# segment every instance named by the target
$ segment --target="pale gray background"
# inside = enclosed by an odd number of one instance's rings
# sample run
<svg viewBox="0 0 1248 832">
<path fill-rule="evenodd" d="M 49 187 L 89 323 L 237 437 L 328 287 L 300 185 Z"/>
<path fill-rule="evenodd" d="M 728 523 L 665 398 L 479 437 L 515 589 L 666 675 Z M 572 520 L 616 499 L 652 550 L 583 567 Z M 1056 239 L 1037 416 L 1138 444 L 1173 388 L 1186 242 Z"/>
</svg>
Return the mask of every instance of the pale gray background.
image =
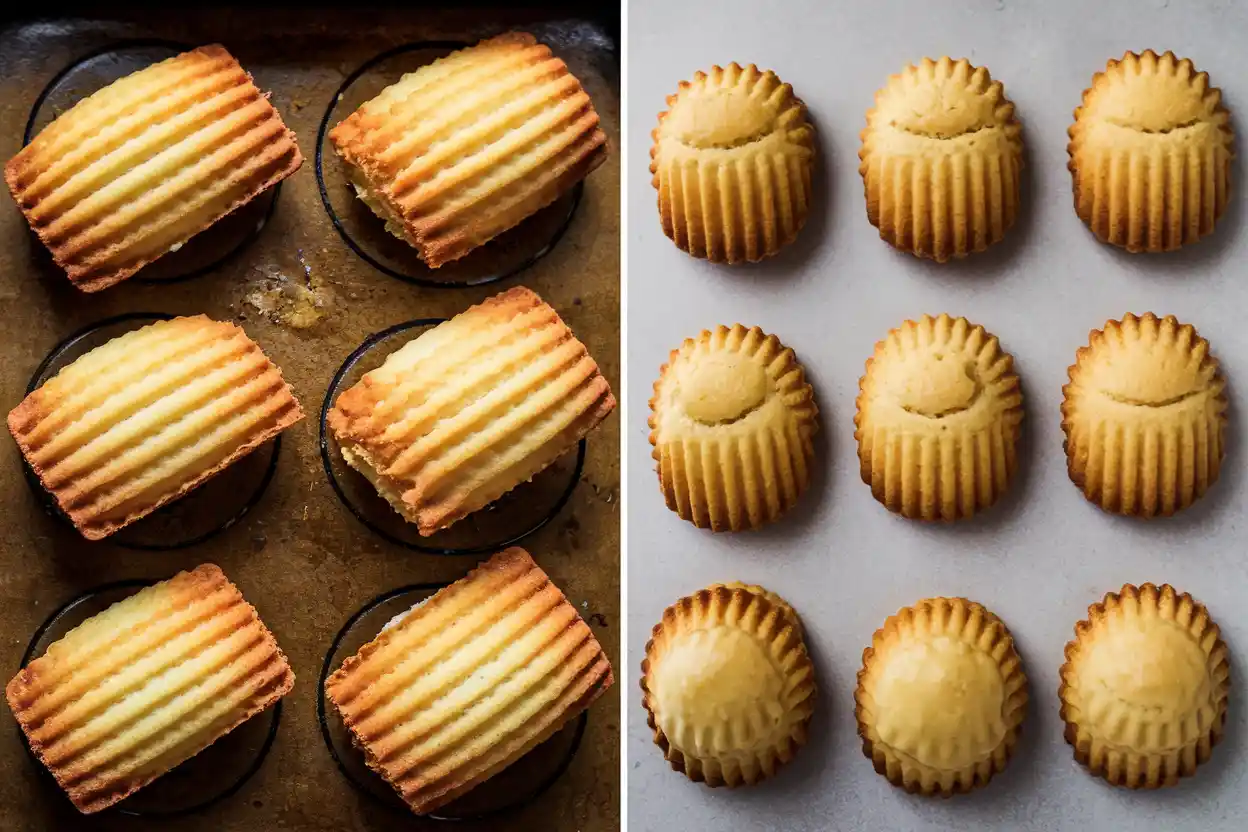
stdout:
<svg viewBox="0 0 1248 832">
<path fill-rule="evenodd" d="M 1128 49 L 1172 49 L 1210 73 L 1232 112 L 1248 113 L 1248 2 L 1113 2 L 799 2 L 631 0 L 628 33 L 628 425 L 628 787 L 631 830 L 1085 830 L 1248 829 L 1248 750 L 1241 668 L 1248 664 L 1248 573 L 1243 534 L 1248 486 L 1242 427 L 1248 404 L 1248 221 L 1243 164 L 1236 164 L 1234 203 L 1213 237 L 1175 255 L 1131 256 L 1096 242 L 1073 212 L 1065 132 L 1092 74 Z M 668 770 L 645 725 L 636 678 L 645 640 L 667 603 L 710 582 L 734 579 L 761 583 L 789 598 L 804 618 L 822 689 L 810 744 L 774 782 L 734 792 L 708 789 Z M 852 424 L 858 379 L 875 342 L 906 318 L 943 310 L 982 324 L 1013 354 L 1024 385 L 1026 415 L 1020 477 L 1003 503 L 975 521 L 950 527 L 920 525 L 887 513 L 859 478 Z M 1195 779 L 1156 794 L 1116 790 L 1082 772 L 1062 739 L 1056 694 L 1063 647 L 1088 604 L 1124 582 L 1169 581 L 1208 604 L 1231 648 L 1234 685 L 1227 737 Z M 822 409 L 816 481 L 793 516 L 760 533 L 712 536 L 668 512 L 658 491 L 645 422 L 652 382 L 670 350 L 705 327 L 739 322 L 777 334 L 804 361 Z M 1229 378 L 1232 422 L 1222 482 L 1197 506 L 1172 520 L 1147 523 L 1108 516 L 1087 502 L 1066 477 L 1058 410 L 1068 365 L 1092 329 L 1128 311 L 1173 313 L 1208 337 Z M 1031 681 L 1032 700 L 1018 752 L 1005 774 L 977 793 L 945 802 L 909 797 L 877 775 L 859 751 L 851 695 L 864 646 L 888 614 L 925 596 L 959 594 L 981 601 L 1004 618 L 1016 639 Z M 647 168 L 650 133 L 666 96 L 698 69 L 735 60 L 773 69 L 806 101 L 818 132 L 821 156 L 812 216 L 794 247 L 753 268 L 716 266 L 686 257 L 661 234 Z M 877 88 L 909 61 L 946 54 L 986 66 L 1016 104 L 1028 152 L 1021 218 L 1006 240 L 987 253 L 944 266 L 918 260 L 887 247 L 866 220 L 857 160 L 858 135 Z"/>
</svg>

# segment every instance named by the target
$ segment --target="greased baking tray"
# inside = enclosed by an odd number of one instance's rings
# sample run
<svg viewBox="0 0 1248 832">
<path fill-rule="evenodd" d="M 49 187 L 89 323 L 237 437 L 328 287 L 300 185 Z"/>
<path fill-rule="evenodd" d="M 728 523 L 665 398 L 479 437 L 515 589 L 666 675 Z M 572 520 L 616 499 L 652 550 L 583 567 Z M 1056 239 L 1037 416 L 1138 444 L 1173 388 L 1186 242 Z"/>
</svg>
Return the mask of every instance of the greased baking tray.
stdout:
<svg viewBox="0 0 1248 832">
<path fill-rule="evenodd" d="M 385 332 L 405 322 L 446 318 L 510 285 L 528 285 L 550 302 L 585 343 L 615 390 L 619 382 L 619 17 L 614 9 L 597 18 L 575 9 L 304 8 L 288 11 L 238 7 L 166 10 L 116 8 L 54 19 L 6 19 L 0 32 L 0 157 L 9 158 L 32 132 L 100 85 L 185 46 L 222 42 L 253 75 L 297 135 L 306 163 L 294 176 L 206 234 L 205 239 L 115 288 L 89 296 L 73 288 L 30 233 L 15 206 L 0 207 L 0 333 L 7 358 L 0 366 L 0 401 L 5 412 L 21 400 L 33 375 L 49 373 L 102 340 L 155 316 L 203 313 L 242 325 L 284 371 L 308 417 L 267 446 L 154 522 L 102 544 L 84 542 L 31 488 L 12 442 L 0 454 L 0 662 L 6 679 L 35 651 L 79 621 L 142 585 L 204 562 L 217 562 L 257 608 L 287 654 L 298 678 L 278 717 L 267 712 L 168 777 L 160 792 L 127 808 L 149 819 L 113 811 L 83 819 L 26 751 L 15 723 L 0 729 L 0 830 L 114 829 L 173 825 L 190 830 L 438 829 L 451 825 L 399 811 L 350 758 L 332 719 L 318 720 L 319 678 L 328 656 L 335 663 L 374 634 L 392 613 L 462 575 L 486 555 L 444 553 L 485 548 L 540 526 L 521 542 L 576 605 L 619 668 L 619 421 L 614 415 L 525 494 L 531 505 L 502 502 L 472 527 L 417 550 L 337 464 L 338 494 L 323 461 L 318 433 L 323 400 L 340 368 L 346 381 L 377 363 L 405 337 Z M 563 57 L 591 95 L 612 149 L 606 162 L 579 188 L 476 259 L 433 273 L 423 269 L 351 200 L 332 150 L 317 160 L 328 110 L 330 126 L 400 74 L 455 47 L 513 27 L 531 31 Z M 618 830 L 619 822 L 619 699 L 615 688 L 479 800 L 456 811 L 462 829 Z M 352 355 L 375 334 L 376 348 Z"/>
</svg>

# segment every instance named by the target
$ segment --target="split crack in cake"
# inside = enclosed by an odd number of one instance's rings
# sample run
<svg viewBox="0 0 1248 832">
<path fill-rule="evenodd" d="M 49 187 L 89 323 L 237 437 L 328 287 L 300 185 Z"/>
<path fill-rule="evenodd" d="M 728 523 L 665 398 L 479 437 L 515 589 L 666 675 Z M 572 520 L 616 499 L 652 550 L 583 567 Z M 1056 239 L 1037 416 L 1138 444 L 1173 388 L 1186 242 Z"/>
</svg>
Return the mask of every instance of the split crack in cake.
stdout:
<svg viewBox="0 0 1248 832">
<path fill-rule="evenodd" d="M 614 683 L 612 669 L 602 649 L 574 607 L 523 549 L 513 547 L 490 558 L 463 578 L 397 618 L 329 677 L 324 690 L 372 769 L 384 778 L 417 815 L 433 812 L 511 765 L 586 709 Z"/>
<path fill-rule="evenodd" d="M 27 463 L 80 533 L 89 540 L 100 540 L 185 494 L 303 418 L 303 412 L 280 371 L 238 326 L 199 315 L 158 322 L 115 338 L 81 356 L 31 393 L 8 416 L 8 426 Z"/>
<path fill-rule="evenodd" d="M 1190 60 L 1148 50 L 1140 54 L 1127 52 L 1121 60 L 1110 60 L 1105 70 L 1096 74 L 1074 115 L 1068 148 L 1076 211 L 1099 240 L 1135 252 L 1158 252 L 1172 250 L 1211 234 L 1230 201 L 1234 132 L 1219 89 L 1210 86 L 1208 73 L 1196 71 Z"/>
<path fill-rule="evenodd" d="M 860 173 L 863 178 L 868 218 L 883 239 L 898 249 L 941 262 L 979 252 L 1002 239 L 1018 216 L 1023 143 L 1013 103 L 1005 97 L 1002 84 L 991 79 L 986 69 L 944 57 L 935 62 L 928 58 L 889 79 L 887 86 L 878 91 L 861 135 Z"/>
<path fill-rule="evenodd" d="M 528 33 L 510 32 L 456 52 L 404 76 L 332 129 L 328 136 L 349 169 L 357 196 L 385 222 L 388 231 L 413 246 L 424 263 L 434 269 L 465 255 L 559 198 L 606 159 L 606 138 L 589 96 L 561 59 Z"/>
<path fill-rule="evenodd" d="M 413 339 L 335 400 L 326 423 L 337 439 L 345 461 L 370 480 L 384 498 L 426 537 L 482 508 L 533 477 L 573 447 L 613 410 L 617 401 L 586 348 L 552 308 L 526 287 L 516 287 L 484 301 Z"/>
<path fill-rule="evenodd" d="M 1225 451 L 1228 402 L 1225 379 L 1207 341 L 1190 325 L 1180 323 L 1173 315 L 1160 318 L 1150 312 L 1140 317 L 1131 314 L 1091 332 L 1088 346 L 1079 348 L 1063 389 L 1062 420 L 1069 476 L 1089 500 L 1108 512 L 1141 517 L 1168 516 L 1193 504 L 1218 480 Z"/>
<path fill-rule="evenodd" d="M 873 496 L 890 510 L 910 519 L 951 521 L 971 517 L 995 504 L 1010 486 L 1018 465 L 1017 449 L 1023 416 L 1022 395 L 1011 355 L 1001 350 L 997 338 L 969 321 L 943 314 L 935 318 L 924 314 L 917 322 L 908 320 L 877 344 L 861 380 L 854 425 L 862 480 L 871 487 Z"/>
<path fill-rule="evenodd" d="M 686 339 L 661 368 L 650 403 L 650 438 L 661 489 L 668 507 L 698 527 L 720 531 L 756 529 L 774 521 L 793 508 L 810 483 L 818 412 L 812 388 L 792 349 L 759 328 L 737 324 L 704 331 L 696 338 Z"/>
<path fill-rule="evenodd" d="M 652 183 L 658 193 L 658 207 L 663 231 L 682 250 L 696 257 L 730 264 L 762 260 L 794 241 L 807 220 L 812 194 L 811 178 L 815 155 L 815 135 L 803 104 L 773 71 L 761 71 L 753 64 L 743 68 L 735 62 L 724 68 L 713 66 L 709 73 L 698 71 L 692 81 L 682 81 L 676 94 L 667 97 L 668 110 L 659 115 L 659 125 L 652 133 L 651 163 Z"/>
<path fill-rule="evenodd" d="M 291 690 L 295 678 L 282 651 L 251 605 L 215 565 L 206 564 L 144 589 L 81 623 L 10 680 L 5 696 L 34 754 L 50 771 L 81 813 L 95 813 L 115 804 L 193 756 L 247 720 L 272 706 Z"/>
<path fill-rule="evenodd" d="M 31 227 L 76 287 L 92 293 L 124 280 L 295 172 L 303 161 L 294 137 L 268 99 L 224 47 L 212 45 L 189 51 L 124 77 L 79 102 L 44 129 L 5 166 L 5 181 Z"/>
</svg>

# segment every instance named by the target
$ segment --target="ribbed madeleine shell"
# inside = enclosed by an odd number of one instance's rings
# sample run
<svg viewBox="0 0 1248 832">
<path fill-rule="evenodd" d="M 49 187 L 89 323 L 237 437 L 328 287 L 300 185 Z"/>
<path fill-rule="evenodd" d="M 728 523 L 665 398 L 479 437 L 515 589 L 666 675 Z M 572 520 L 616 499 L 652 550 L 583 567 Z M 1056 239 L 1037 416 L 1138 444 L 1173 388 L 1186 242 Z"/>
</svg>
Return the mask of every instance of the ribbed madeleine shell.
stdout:
<svg viewBox="0 0 1248 832">
<path fill-rule="evenodd" d="M 1225 449 L 1226 410 L 1229 406 L 1218 362 L 1209 353 L 1209 345 L 1192 326 L 1179 323 L 1172 315 L 1162 319 L 1149 312 L 1143 316 L 1128 315 L 1121 321 L 1108 321 L 1103 331 L 1092 331 L 1089 346 L 1078 349 L 1076 363 L 1069 368 L 1070 382 L 1063 387 L 1062 422 L 1070 477 L 1089 500 L 1108 512 L 1140 517 L 1169 516 L 1192 505 L 1218 480 Z M 1189 396 L 1202 396 L 1206 405 L 1190 410 L 1180 400 L 1165 406 L 1137 404 L 1138 412 L 1114 401 L 1090 379 L 1087 367 L 1101 355 L 1125 344 L 1135 349 L 1162 349 L 1149 363 L 1120 371 L 1163 376 L 1169 370 L 1192 362 L 1202 379 L 1203 390 L 1192 390 Z"/>
<path fill-rule="evenodd" d="M 45 128 L 5 166 L 5 180 L 30 225 L 77 287 L 90 293 L 118 283 L 295 172 L 303 162 L 293 134 L 235 59 L 220 45 L 201 47 L 134 73 L 85 98 Z"/>
<path fill-rule="evenodd" d="M 669 606 L 653 629 L 641 667 L 643 699 L 653 737 L 674 770 L 711 787 L 751 785 L 775 775 L 806 742 L 817 695 L 814 671 L 796 614 L 783 599 L 758 587 L 737 584 L 714 584 Z M 715 634 L 731 630 L 750 636 L 769 662 L 761 668 L 736 655 L 742 679 L 761 673 L 777 674 L 783 680 L 779 699 L 765 702 L 742 697 L 724 703 L 723 711 L 706 704 L 705 710 L 689 713 L 664 713 L 658 691 L 663 684 L 682 686 L 680 674 L 690 669 L 665 667 L 664 660 L 674 644 L 689 638 L 703 637 L 702 648 L 716 653 Z M 767 740 L 747 752 L 738 747 L 745 736 L 762 726 Z M 711 751 L 699 755 L 694 746 L 698 740 L 709 741 Z M 731 691 L 735 679 L 720 679 L 722 689 Z"/>
<path fill-rule="evenodd" d="M 1003 622 L 982 605 L 963 598 L 931 598 L 899 610 L 874 634 L 871 646 L 865 649 L 855 692 L 855 713 L 865 756 L 871 760 L 877 772 L 893 784 L 913 794 L 947 797 L 982 787 L 1005 768 L 1017 744 L 1028 701 L 1027 680 L 1010 634 Z M 1003 701 L 992 706 L 1000 708 L 1006 731 L 991 753 L 976 760 L 967 746 L 970 736 L 933 734 L 931 726 L 918 725 L 906 739 L 906 749 L 891 748 L 880 736 L 879 724 L 894 715 L 882 713 L 875 697 L 877 680 L 890 660 L 890 651 L 897 646 L 932 639 L 954 639 L 992 658 L 1000 672 Z M 942 758 L 939 768 L 923 764 L 912 753 L 921 746 L 929 747 Z M 965 700 L 980 693 L 971 687 L 961 687 L 958 695 Z"/>
<path fill-rule="evenodd" d="M 998 339 L 967 320 L 943 314 L 936 318 L 925 315 L 917 322 L 907 321 L 877 345 L 861 380 L 854 425 L 862 480 L 871 487 L 873 496 L 889 510 L 911 519 L 950 521 L 969 518 L 995 504 L 1008 489 L 1016 473 L 1023 412 L 1020 387 L 1011 356 L 1000 349 Z M 945 360 L 968 362 L 976 374 L 976 397 L 970 406 L 955 413 L 927 417 L 908 412 L 878 380 L 895 374 L 894 364 L 919 359 L 907 384 L 941 393 L 926 376 L 934 372 L 937 353 Z"/>
<path fill-rule="evenodd" d="M 610 387 L 584 346 L 549 305 L 525 287 L 516 287 L 480 303 L 409 342 L 337 399 L 326 420 L 342 447 L 345 459 L 371 479 L 385 498 L 426 536 L 482 508 L 546 468 L 597 426 L 616 405 Z"/>
<path fill-rule="evenodd" d="M 1189 59 L 1178 60 L 1170 51 L 1159 57 L 1150 50 L 1140 55 L 1128 52 L 1121 61 L 1111 59 L 1105 71 L 1095 76 L 1091 87 L 1084 92 L 1082 106 L 1076 109 L 1068 147 L 1076 211 L 1099 240 L 1135 252 L 1158 252 L 1176 249 L 1211 233 L 1230 202 L 1234 135 L 1219 89 L 1210 87 L 1207 73 L 1197 73 Z M 1149 79 L 1161 76 L 1190 80 L 1187 96 L 1200 103 L 1201 116 L 1163 129 L 1124 122 L 1102 113 L 1102 99 L 1108 95 L 1151 97 L 1162 95 L 1164 91 L 1150 89 Z"/>
<path fill-rule="evenodd" d="M 785 347 L 776 336 L 738 324 L 701 332 L 700 337 L 687 339 L 660 370 L 651 401 L 650 436 L 662 491 L 668 508 L 698 527 L 721 531 L 756 529 L 775 521 L 793 508 L 810 483 L 818 412 L 813 391 L 792 349 Z M 768 401 L 735 423 L 719 424 L 709 430 L 688 430 L 688 418 L 680 418 L 679 428 L 667 422 L 667 414 L 684 408 L 674 376 L 685 365 L 695 366 L 701 357 L 721 352 L 732 353 L 765 368 L 770 389 Z"/>
<path fill-rule="evenodd" d="M 1229 652 L 1206 608 L 1186 593 L 1180 594 L 1171 586 L 1147 583 L 1137 587 L 1129 584 L 1089 607 L 1088 618 L 1075 625 L 1075 639 L 1066 645 L 1059 692 L 1065 739 L 1072 747 L 1077 761 L 1112 784 L 1133 789 L 1153 789 L 1177 784 L 1180 778 L 1194 774 L 1197 767 L 1211 758 L 1212 750 L 1224 734 L 1230 685 Z M 1157 720 L 1151 712 L 1130 708 L 1116 692 L 1082 679 L 1087 644 L 1111 630 L 1129 628 L 1134 632 L 1162 626 L 1177 628 L 1190 636 L 1193 646 L 1204 654 L 1210 700 L 1204 706 L 1213 713 L 1211 720 L 1191 712 L 1179 723 Z M 1141 652 L 1122 657 L 1129 662 L 1157 661 L 1156 653 Z M 1191 669 L 1186 663 L 1174 665 L 1169 675 L 1185 674 Z M 1112 725 L 1112 734 L 1103 730 L 1107 723 Z"/>
<path fill-rule="evenodd" d="M 285 657 L 255 611 L 216 566 L 208 564 L 145 589 L 81 623 L 16 675 L 5 688 L 8 702 L 36 756 L 45 764 L 79 810 L 89 814 L 105 809 L 151 782 L 276 702 L 290 690 L 295 679 Z"/>
<path fill-rule="evenodd" d="M 562 60 L 528 33 L 512 32 L 488 39 L 405 75 L 329 131 L 339 154 L 357 169 L 381 208 L 381 218 L 397 223 L 424 262 L 434 269 L 468 253 L 557 199 L 606 159 L 606 137 L 590 98 Z"/>
<path fill-rule="evenodd" d="M 807 119 L 804 105 L 772 71 L 761 72 L 754 64 L 744 68 L 733 62 L 726 69 L 716 66 L 680 84 L 678 92 L 667 99 L 669 110 L 660 114 L 651 151 L 652 182 L 658 193 L 658 206 L 663 232 L 686 252 L 696 257 L 729 264 L 762 260 L 794 241 L 807 219 L 811 198 L 811 179 L 815 153 L 814 130 Z M 685 107 L 694 112 L 687 120 L 708 133 L 712 122 L 723 119 L 730 123 L 721 126 L 733 137 L 725 142 L 695 142 L 670 126 Z M 690 91 L 727 90 L 733 103 L 725 111 L 718 109 L 697 116 L 701 107 Z M 764 101 L 772 112 L 761 129 L 742 131 L 731 121 L 736 117 L 746 118 L 745 107 Z"/>
<path fill-rule="evenodd" d="M 946 57 L 937 62 L 925 59 L 919 67 L 910 66 L 876 94 L 876 106 L 868 112 L 859 155 L 869 222 L 879 230 L 881 238 L 898 249 L 941 262 L 979 252 L 1001 240 L 1016 220 L 1019 207 L 1023 161 L 1021 127 L 1000 82 L 992 82 L 986 69 L 973 67 L 964 59 L 955 63 Z M 906 99 L 917 87 L 957 85 L 962 96 L 985 99 L 993 111 L 992 123 L 967 126 L 952 134 L 931 134 L 905 130 L 886 114 L 902 104 L 889 99 Z M 944 114 L 915 113 L 914 119 L 941 118 Z M 1000 132 L 1000 140 L 990 141 L 993 132 Z"/>
<path fill-rule="evenodd" d="M 8 416 L 8 426 L 28 464 L 85 538 L 99 540 L 188 492 L 304 417 L 301 408 L 279 370 L 238 326 L 199 315 L 158 322 L 120 336 L 76 359 L 27 397 Z"/>
<path fill-rule="evenodd" d="M 604 652 L 574 607 L 524 550 L 514 547 L 496 555 L 456 583 L 444 589 L 365 645 L 326 681 L 326 693 L 366 757 L 368 765 L 389 782 L 414 812 L 427 815 L 511 765 L 588 707 L 613 683 L 613 673 Z"/>
</svg>

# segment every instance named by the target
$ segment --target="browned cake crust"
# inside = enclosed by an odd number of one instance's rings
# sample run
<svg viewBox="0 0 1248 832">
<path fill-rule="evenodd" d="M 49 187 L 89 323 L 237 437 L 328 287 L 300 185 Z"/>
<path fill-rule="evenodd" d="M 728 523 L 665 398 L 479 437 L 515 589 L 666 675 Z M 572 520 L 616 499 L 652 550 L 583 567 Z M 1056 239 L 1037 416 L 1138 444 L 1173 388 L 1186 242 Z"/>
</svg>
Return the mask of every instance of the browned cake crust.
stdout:
<svg viewBox="0 0 1248 832">
<path fill-rule="evenodd" d="M 326 418 L 347 462 L 371 480 L 383 497 L 424 535 L 429 535 L 480 509 L 536 475 L 576 445 L 612 411 L 617 403 L 592 356 L 552 308 L 528 288 L 515 287 L 475 306 L 417 337 L 389 356 L 384 363 L 338 397 Z"/>
<path fill-rule="evenodd" d="M 5 181 L 31 227 L 78 288 L 91 293 L 120 282 L 295 172 L 303 162 L 294 135 L 248 74 L 221 45 L 204 46 L 146 68 L 117 81 L 80 102 L 45 128 L 5 166 Z"/>
<path fill-rule="evenodd" d="M 514 547 L 496 555 L 401 618 L 342 665 L 326 682 L 325 691 L 367 759 L 368 765 L 390 783 L 416 814 L 427 814 L 457 798 L 515 762 L 596 701 L 614 681 L 608 658 L 575 608 L 524 550 Z"/>
<path fill-rule="evenodd" d="M 8 427 L 27 462 L 81 534 L 91 540 L 101 539 L 189 492 L 304 416 L 280 370 L 238 326 L 199 315 L 162 321 L 122 335 L 79 358 L 33 392 L 8 414 Z"/>
<path fill-rule="evenodd" d="M 36 757 L 46 766 L 80 812 L 93 813 L 113 805 L 191 757 L 250 718 L 272 706 L 293 687 L 294 675 L 283 652 L 251 606 L 216 565 L 206 564 L 145 589 L 84 622 L 47 649 L 7 684 L 6 699 Z"/>
<path fill-rule="evenodd" d="M 589 96 L 561 59 L 529 33 L 508 32 L 459 51 L 406 75 L 333 128 L 328 135 L 340 156 L 353 168 L 352 177 L 367 205 L 385 219 L 390 230 L 410 243 L 432 269 L 461 257 L 557 199 L 606 160 L 606 137 Z"/>
</svg>

